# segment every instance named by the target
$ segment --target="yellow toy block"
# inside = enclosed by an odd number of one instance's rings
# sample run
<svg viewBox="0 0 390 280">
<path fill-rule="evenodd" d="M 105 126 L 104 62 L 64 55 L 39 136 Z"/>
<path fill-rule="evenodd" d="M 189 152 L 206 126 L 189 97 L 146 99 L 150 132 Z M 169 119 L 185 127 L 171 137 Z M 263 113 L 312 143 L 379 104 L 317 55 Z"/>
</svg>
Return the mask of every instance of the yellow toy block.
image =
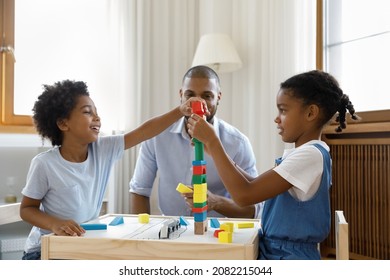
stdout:
<svg viewBox="0 0 390 280">
<path fill-rule="evenodd" d="M 232 232 L 222 231 L 218 233 L 218 242 L 221 243 L 232 243 L 232 234 L 233 236 Z"/>
<path fill-rule="evenodd" d="M 227 223 L 224 223 L 220 225 L 220 229 L 225 231 L 228 232 L 233 232 L 234 228 L 234 223 L 230 222 L 225 222 Z"/>
<path fill-rule="evenodd" d="M 194 193 L 193 196 L 193 202 L 196 203 L 202 203 L 206 201 L 207 201 L 207 192 L 203 193 Z"/>
<path fill-rule="evenodd" d="M 193 184 L 194 189 L 194 193 L 204 193 L 206 192 L 207 194 L 207 183 L 202 183 L 204 184 Z"/>
<path fill-rule="evenodd" d="M 176 189 L 178 192 L 183 193 L 192 193 L 193 191 L 194 190 L 185 185 L 181 183 L 179 183 Z"/>
<path fill-rule="evenodd" d="M 252 222 L 241 222 L 237 223 L 237 228 L 254 228 L 254 223 Z"/>
<path fill-rule="evenodd" d="M 138 215 L 138 219 L 139 223 L 141 223 L 145 224 L 149 223 L 149 214 L 145 213 L 140 214 Z"/>
</svg>

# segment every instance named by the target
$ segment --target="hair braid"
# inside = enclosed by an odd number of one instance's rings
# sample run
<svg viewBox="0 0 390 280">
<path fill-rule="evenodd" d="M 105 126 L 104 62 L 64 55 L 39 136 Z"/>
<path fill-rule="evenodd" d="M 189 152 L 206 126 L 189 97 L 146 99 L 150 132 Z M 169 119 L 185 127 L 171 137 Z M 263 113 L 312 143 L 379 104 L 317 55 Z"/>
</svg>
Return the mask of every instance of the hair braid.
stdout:
<svg viewBox="0 0 390 280">
<path fill-rule="evenodd" d="M 346 112 L 348 111 L 350 114 L 352 119 L 357 120 L 359 119 L 357 115 L 355 114 L 355 110 L 353 105 L 351 101 L 349 99 L 348 95 L 344 94 L 343 93 L 340 99 L 340 104 L 338 110 L 338 115 L 336 118 L 336 123 L 337 121 L 340 125 L 336 128 L 336 132 L 342 132 L 342 130 L 346 128 Z"/>
</svg>

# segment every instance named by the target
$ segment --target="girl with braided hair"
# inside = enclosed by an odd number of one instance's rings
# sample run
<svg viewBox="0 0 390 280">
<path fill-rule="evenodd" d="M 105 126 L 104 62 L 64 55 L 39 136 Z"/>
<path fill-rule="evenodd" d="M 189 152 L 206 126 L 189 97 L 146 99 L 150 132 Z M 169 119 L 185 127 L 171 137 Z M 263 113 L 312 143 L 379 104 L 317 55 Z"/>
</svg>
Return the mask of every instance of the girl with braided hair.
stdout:
<svg viewBox="0 0 390 280">
<path fill-rule="evenodd" d="M 281 158 L 277 159 L 275 167 L 254 178 L 251 177 L 235 165 L 225 152 L 213 129 L 201 118 L 194 114 L 190 118 L 188 123 L 189 133 L 195 138 L 203 142 L 207 151 L 213 158 L 223 182 L 235 202 L 241 206 L 245 206 L 265 201 L 264 208 L 261 220 L 262 225 L 259 234 L 259 259 L 321 259 L 317 244 L 323 241 L 329 234 L 331 221 L 329 191 L 331 184 L 331 160 L 327 144 L 320 140 L 323 128 L 337 113 L 338 132 L 346 127 L 345 121 L 346 111 L 350 113 L 353 119 L 357 119 L 353 106 L 348 97 L 343 93 L 334 77 L 324 72 L 315 70 L 293 76 L 282 83 L 276 99 L 278 114 L 274 120 L 284 143 L 294 143 L 294 148 L 286 150 Z"/>
</svg>

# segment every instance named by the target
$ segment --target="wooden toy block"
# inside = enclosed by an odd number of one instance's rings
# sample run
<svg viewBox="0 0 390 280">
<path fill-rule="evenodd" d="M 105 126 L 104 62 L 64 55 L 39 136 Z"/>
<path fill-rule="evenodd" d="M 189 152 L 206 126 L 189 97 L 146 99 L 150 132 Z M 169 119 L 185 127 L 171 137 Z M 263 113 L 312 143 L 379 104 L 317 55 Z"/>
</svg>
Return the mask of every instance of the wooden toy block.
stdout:
<svg viewBox="0 0 390 280">
<path fill-rule="evenodd" d="M 220 229 L 222 229 L 228 232 L 233 232 L 234 230 L 234 223 L 230 222 L 225 222 L 227 223 L 224 223 L 220 225 Z"/>
<path fill-rule="evenodd" d="M 207 201 L 203 201 L 205 202 L 197 203 L 193 203 L 194 208 L 201 208 L 207 205 Z"/>
<path fill-rule="evenodd" d="M 80 226 L 86 230 L 105 230 L 107 229 L 107 225 L 105 224 L 98 224 L 100 223 L 95 224 L 91 224 L 85 223 L 87 224 L 80 224 Z"/>
<path fill-rule="evenodd" d="M 237 224 L 237 228 L 254 228 L 254 222 L 240 222 L 238 223 Z"/>
<path fill-rule="evenodd" d="M 193 191 L 193 189 L 181 183 L 179 183 L 176 189 L 178 192 L 183 193 L 192 193 Z"/>
<path fill-rule="evenodd" d="M 203 235 L 206 231 L 207 233 L 207 219 L 206 221 L 200 222 L 195 222 L 194 225 L 194 233 L 197 235 Z"/>
<path fill-rule="evenodd" d="M 206 221 L 206 225 L 207 223 L 207 211 L 200 213 L 195 213 L 193 214 L 194 218 L 194 221 L 197 222 L 202 222 Z"/>
<path fill-rule="evenodd" d="M 206 201 L 207 203 L 207 193 L 194 193 L 193 196 L 193 202 L 196 203 L 201 203 Z"/>
<path fill-rule="evenodd" d="M 125 223 L 124 222 L 123 216 L 118 216 L 114 218 L 109 224 L 111 226 L 115 226 L 121 224 Z"/>
<path fill-rule="evenodd" d="M 213 228 L 219 228 L 220 226 L 220 225 L 219 221 L 215 218 L 211 218 L 210 221 L 210 226 Z"/>
<path fill-rule="evenodd" d="M 198 101 L 193 101 L 195 102 L 191 102 L 192 111 L 193 113 L 198 115 L 202 117 L 203 117 L 205 113 L 204 110 L 202 102 Z"/>
<path fill-rule="evenodd" d="M 207 193 L 207 183 L 203 183 L 201 184 L 193 184 L 193 189 L 195 194 L 198 193 Z"/>
<path fill-rule="evenodd" d="M 195 143 L 195 160 L 197 161 L 204 160 L 204 147 L 203 143 L 199 142 L 195 142 L 194 145 Z"/>
<path fill-rule="evenodd" d="M 206 206 L 200 208 L 194 207 L 192 208 L 192 212 L 194 213 L 198 213 L 207 212 L 207 205 L 204 205 Z"/>
<path fill-rule="evenodd" d="M 221 231 L 220 233 L 219 231 L 218 237 L 218 241 L 221 243 L 232 243 L 232 232 L 225 231 Z"/>
<path fill-rule="evenodd" d="M 216 231 L 215 229 L 213 236 L 217 238 L 219 237 L 219 233 L 224 231 L 225 230 L 218 229 Z"/>
<path fill-rule="evenodd" d="M 198 166 L 207 165 L 207 162 L 204 160 L 194 160 L 193 162 L 192 160 L 192 165 L 194 166 Z"/>
<path fill-rule="evenodd" d="M 145 213 L 140 213 L 142 214 L 138 214 L 138 222 L 141 223 L 145 224 L 149 223 L 149 214 Z"/>
<path fill-rule="evenodd" d="M 195 175 L 199 175 L 206 174 L 206 166 L 204 165 L 201 165 L 197 166 L 193 166 L 193 174 Z"/>
<path fill-rule="evenodd" d="M 207 178 L 206 174 L 201 174 L 203 175 L 193 175 L 192 178 L 192 183 L 195 184 L 201 184 L 206 183 L 206 178 Z"/>
<path fill-rule="evenodd" d="M 192 138 L 192 142 L 195 144 L 196 143 L 203 143 L 201 142 L 197 139 L 196 138 Z"/>
<path fill-rule="evenodd" d="M 180 225 L 183 226 L 188 226 L 189 224 L 189 222 L 182 216 L 180 216 L 179 221 L 180 221 Z"/>
</svg>

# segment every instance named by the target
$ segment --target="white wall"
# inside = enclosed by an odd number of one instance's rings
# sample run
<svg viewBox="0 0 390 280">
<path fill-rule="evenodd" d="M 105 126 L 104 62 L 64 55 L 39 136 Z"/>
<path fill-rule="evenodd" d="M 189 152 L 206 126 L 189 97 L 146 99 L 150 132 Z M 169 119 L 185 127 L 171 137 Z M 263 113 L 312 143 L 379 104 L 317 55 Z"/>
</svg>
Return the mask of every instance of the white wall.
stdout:
<svg viewBox="0 0 390 280">
<path fill-rule="evenodd" d="M 15 194 L 20 202 L 21 196 L 21 191 L 24 186 L 31 159 L 37 154 L 47 149 L 49 143 L 45 142 L 42 146 L 42 140 L 36 135 L 30 134 L 26 135 L 22 134 L 0 134 L 0 204 L 4 202 L 4 197 L 10 193 Z M 14 183 L 11 189 L 7 187 L 7 183 L 11 179 Z"/>
</svg>

